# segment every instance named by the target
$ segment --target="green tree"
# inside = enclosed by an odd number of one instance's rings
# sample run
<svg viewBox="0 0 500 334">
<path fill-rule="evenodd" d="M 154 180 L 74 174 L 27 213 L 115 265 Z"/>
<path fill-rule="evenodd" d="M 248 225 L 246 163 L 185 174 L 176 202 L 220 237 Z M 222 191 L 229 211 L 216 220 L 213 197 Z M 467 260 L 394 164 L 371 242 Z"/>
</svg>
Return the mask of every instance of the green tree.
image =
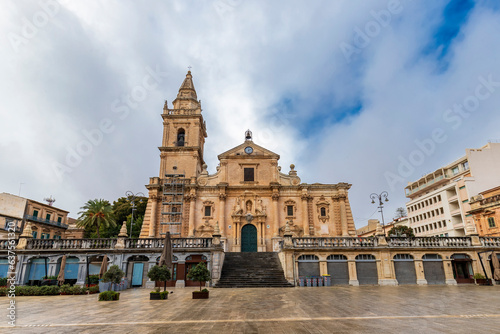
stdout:
<svg viewBox="0 0 500 334">
<path fill-rule="evenodd" d="M 150 269 L 148 273 L 148 277 L 153 281 L 157 281 L 164 282 L 164 291 L 166 291 L 166 281 L 171 279 L 171 274 L 167 266 L 161 266 L 155 265 Z"/>
<path fill-rule="evenodd" d="M 121 283 L 121 279 L 125 276 L 125 273 L 120 269 L 118 265 L 112 265 L 105 273 L 103 276 L 103 282 L 111 282 L 117 284 Z"/>
<path fill-rule="evenodd" d="M 119 233 L 121 227 L 121 223 L 126 220 L 127 224 L 127 233 L 129 233 L 130 229 L 132 213 L 131 197 L 122 197 L 113 202 L 113 210 L 116 220 L 119 224 L 116 226 L 109 229 L 102 234 L 108 237 L 116 237 Z M 134 202 L 136 209 L 134 213 L 134 222 L 131 238 L 138 238 L 140 233 L 144 216 L 146 209 L 148 197 L 136 197 Z"/>
<path fill-rule="evenodd" d="M 97 237 L 100 238 L 100 228 L 102 227 L 106 229 L 110 227 L 116 226 L 116 223 L 112 207 L 108 201 L 103 199 L 95 199 L 93 200 L 89 200 L 81 209 L 83 210 L 79 214 L 80 216 L 77 221 L 77 226 L 85 229 L 86 231 L 95 229 L 97 233 Z"/>
<path fill-rule="evenodd" d="M 211 275 L 205 264 L 206 263 L 200 262 L 198 265 L 190 269 L 189 274 L 188 272 L 187 278 L 193 281 L 196 281 L 200 283 L 200 292 L 202 289 L 202 283 L 210 280 L 211 279 Z"/>
<path fill-rule="evenodd" d="M 389 236 L 394 235 L 398 236 L 402 236 L 404 234 L 407 236 L 405 237 L 411 238 L 415 237 L 414 233 L 412 228 L 407 226 L 396 226 L 392 228 L 391 228 L 388 233 Z"/>
</svg>

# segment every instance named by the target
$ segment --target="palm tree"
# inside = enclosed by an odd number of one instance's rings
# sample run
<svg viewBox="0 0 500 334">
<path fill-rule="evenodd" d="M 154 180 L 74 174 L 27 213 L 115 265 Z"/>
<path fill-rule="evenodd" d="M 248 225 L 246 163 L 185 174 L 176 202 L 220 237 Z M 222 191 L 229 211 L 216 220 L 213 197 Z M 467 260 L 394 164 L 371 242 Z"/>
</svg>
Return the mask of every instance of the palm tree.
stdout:
<svg viewBox="0 0 500 334">
<path fill-rule="evenodd" d="M 77 226 L 82 228 L 95 227 L 97 228 L 97 235 L 99 239 L 100 237 L 99 231 L 101 226 L 112 227 L 116 225 L 116 224 L 112 207 L 108 200 L 100 199 L 95 199 L 93 200 L 89 200 L 81 209 L 84 211 L 79 212 L 80 217 L 79 217 L 77 222 Z"/>
</svg>

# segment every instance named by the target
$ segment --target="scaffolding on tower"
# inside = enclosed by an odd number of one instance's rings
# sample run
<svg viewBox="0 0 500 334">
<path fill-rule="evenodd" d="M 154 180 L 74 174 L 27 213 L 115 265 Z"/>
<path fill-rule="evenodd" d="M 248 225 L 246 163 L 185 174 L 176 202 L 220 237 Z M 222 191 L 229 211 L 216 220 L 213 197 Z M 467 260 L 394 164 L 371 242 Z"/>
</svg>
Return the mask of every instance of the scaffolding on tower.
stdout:
<svg viewBox="0 0 500 334">
<path fill-rule="evenodd" d="M 162 201 L 161 220 L 160 224 L 163 226 L 160 232 L 160 235 L 165 235 L 167 231 L 173 236 L 179 237 L 181 234 L 182 217 L 184 197 L 184 189 L 185 179 L 184 174 L 166 174 L 163 185 L 162 194 Z"/>
</svg>

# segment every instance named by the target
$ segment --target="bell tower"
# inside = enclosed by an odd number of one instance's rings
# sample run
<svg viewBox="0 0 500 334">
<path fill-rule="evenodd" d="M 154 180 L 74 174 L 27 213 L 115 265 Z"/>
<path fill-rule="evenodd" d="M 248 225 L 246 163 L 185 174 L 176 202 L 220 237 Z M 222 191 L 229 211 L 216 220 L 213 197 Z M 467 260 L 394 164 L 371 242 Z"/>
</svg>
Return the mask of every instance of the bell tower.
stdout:
<svg viewBox="0 0 500 334">
<path fill-rule="evenodd" d="M 183 82 L 173 103 L 173 108 L 169 110 L 167 100 L 165 102 L 162 115 L 164 128 L 163 133 L 162 146 L 159 147 L 161 160 L 159 178 L 164 178 L 166 174 L 184 174 L 186 178 L 197 177 L 202 170 L 204 162 L 203 156 L 205 139 L 207 136 L 206 129 L 206 125 L 202 115 L 201 102 L 197 100 L 197 96 L 192 79 L 191 71 L 188 72 Z"/>
<path fill-rule="evenodd" d="M 169 224 L 179 229 L 181 222 L 177 221 L 172 222 L 172 217 L 181 217 L 172 213 L 181 212 L 182 206 L 178 206 L 178 198 L 169 199 L 171 203 L 165 207 L 165 200 L 162 185 L 169 182 L 166 178 L 180 173 L 184 178 L 189 179 L 198 177 L 202 171 L 205 138 L 207 137 L 205 122 L 202 115 L 201 102 L 197 100 L 197 96 L 192 79 L 191 71 L 188 72 L 173 103 L 173 108 L 170 108 L 165 100 L 162 116 L 163 122 L 163 131 L 162 144 L 159 148 L 160 152 L 160 166 L 159 177 L 151 177 L 149 184 L 145 186 L 149 190 L 148 202 L 141 231 L 140 238 L 155 237 L 163 237 L 166 231 L 170 229 Z M 164 211 L 170 211 L 165 216 Z"/>
</svg>

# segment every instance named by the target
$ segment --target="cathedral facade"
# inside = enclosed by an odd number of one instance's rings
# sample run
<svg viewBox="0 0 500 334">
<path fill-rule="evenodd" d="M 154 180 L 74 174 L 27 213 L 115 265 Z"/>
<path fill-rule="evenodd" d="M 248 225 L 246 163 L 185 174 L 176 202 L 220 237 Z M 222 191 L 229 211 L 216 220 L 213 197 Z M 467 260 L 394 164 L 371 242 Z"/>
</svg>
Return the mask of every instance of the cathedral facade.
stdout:
<svg viewBox="0 0 500 334">
<path fill-rule="evenodd" d="M 355 228 L 348 197 L 348 191 L 351 185 L 347 183 L 327 184 L 308 184 L 302 183 L 293 164 L 288 173 L 283 173 L 279 164 L 279 155 L 253 142 L 252 133 L 247 131 L 241 144 L 219 155 L 219 163 L 214 174 L 209 174 L 204 159 L 204 143 L 207 136 L 206 125 L 193 83 L 190 70 L 180 88 L 172 108 L 165 102 L 162 115 L 164 128 L 160 157 L 159 177 L 152 177 L 146 187 L 150 193 L 140 238 L 162 238 L 168 230 L 173 237 L 210 237 L 214 234 L 221 234 L 225 251 L 261 252 L 278 250 L 286 225 L 295 237 L 310 236 L 332 237 L 355 236 Z"/>
</svg>

